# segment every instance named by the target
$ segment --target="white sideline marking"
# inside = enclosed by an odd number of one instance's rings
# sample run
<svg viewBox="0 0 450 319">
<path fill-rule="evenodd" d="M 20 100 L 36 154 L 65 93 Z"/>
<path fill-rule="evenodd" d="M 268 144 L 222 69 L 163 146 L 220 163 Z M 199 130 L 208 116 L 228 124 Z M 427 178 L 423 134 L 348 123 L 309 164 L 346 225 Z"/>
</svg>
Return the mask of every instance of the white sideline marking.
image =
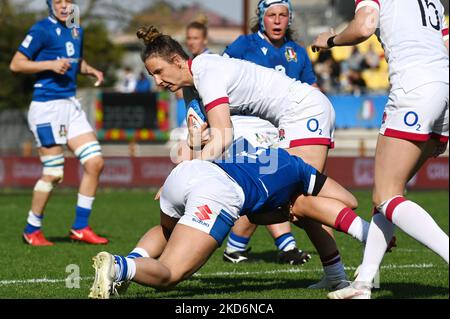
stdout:
<svg viewBox="0 0 450 319">
<path fill-rule="evenodd" d="M 237 276 L 256 275 L 267 274 L 265 275 L 280 273 L 296 273 L 317 272 L 321 272 L 324 270 L 321 268 L 306 269 L 300 268 L 294 268 L 290 269 L 282 269 L 270 271 L 242 272 L 226 272 L 204 273 L 198 273 L 193 275 L 193 277 L 212 276 Z M 14 285 L 35 284 L 45 283 L 46 284 L 51 284 L 62 283 L 66 281 L 66 279 L 53 279 L 44 278 L 40 279 L 16 280 L 0 280 L 0 286 Z M 395 265 L 391 264 L 380 267 L 383 269 L 423 269 L 432 268 L 436 266 L 433 264 L 417 264 Z M 79 280 L 94 280 L 94 277 L 83 277 Z M 345 267 L 346 270 L 356 270 L 356 267 Z"/>
</svg>

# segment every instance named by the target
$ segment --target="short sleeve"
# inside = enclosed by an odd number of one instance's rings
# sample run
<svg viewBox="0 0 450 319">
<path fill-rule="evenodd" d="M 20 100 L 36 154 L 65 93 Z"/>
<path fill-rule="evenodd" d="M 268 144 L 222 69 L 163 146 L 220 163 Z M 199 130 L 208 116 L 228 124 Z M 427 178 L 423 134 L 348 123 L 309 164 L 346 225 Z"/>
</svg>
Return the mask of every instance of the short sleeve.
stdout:
<svg viewBox="0 0 450 319">
<path fill-rule="evenodd" d="M 205 106 L 205 111 L 208 112 L 215 107 L 221 104 L 229 103 L 229 97 L 227 91 L 227 82 L 225 76 L 224 78 L 225 72 L 222 66 L 217 63 L 211 63 L 206 59 L 202 59 L 202 55 L 193 60 L 192 70 L 195 86 Z"/>
<path fill-rule="evenodd" d="M 379 0 L 355 0 L 355 12 L 364 7 L 371 7 L 379 11 L 381 6 Z"/>
<path fill-rule="evenodd" d="M 30 30 L 23 41 L 19 47 L 18 51 L 27 56 L 30 60 L 34 60 L 38 54 L 42 49 L 45 45 L 46 38 L 46 34 L 45 30 L 41 27 L 35 24 Z"/>
</svg>

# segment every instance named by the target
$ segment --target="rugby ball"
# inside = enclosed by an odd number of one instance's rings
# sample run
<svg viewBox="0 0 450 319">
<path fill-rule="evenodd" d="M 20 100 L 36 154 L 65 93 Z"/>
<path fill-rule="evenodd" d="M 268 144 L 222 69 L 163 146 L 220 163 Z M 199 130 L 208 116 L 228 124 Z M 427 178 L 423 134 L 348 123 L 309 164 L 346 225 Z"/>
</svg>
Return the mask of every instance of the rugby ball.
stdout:
<svg viewBox="0 0 450 319">
<path fill-rule="evenodd" d="M 191 122 L 194 128 L 200 129 L 205 122 L 207 121 L 206 117 L 202 112 L 199 104 L 198 101 L 194 100 L 189 104 L 187 111 L 187 123 Z"/>
</svg>

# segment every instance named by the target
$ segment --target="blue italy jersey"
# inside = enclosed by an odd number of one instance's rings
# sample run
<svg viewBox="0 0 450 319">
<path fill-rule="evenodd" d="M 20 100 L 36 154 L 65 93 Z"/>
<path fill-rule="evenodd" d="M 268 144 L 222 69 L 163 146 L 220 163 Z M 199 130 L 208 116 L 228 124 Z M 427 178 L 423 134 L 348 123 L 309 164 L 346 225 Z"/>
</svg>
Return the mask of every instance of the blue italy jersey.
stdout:
<svg viewBox="0 0 450 319">
<path fill-rule="evenodd" d="M 308 195 L 312 195 L 315 184 L 317 171 L 311 166 L 307 164 L 300 158 L 295 156 L 291 156 L 288 152 L 282 149 L 273 149 L 253 148 L 248 142 L 241 138 L 234 142 L 225 159 L 214 161 L 220 167 L 241 186 L 244 192 L 245 200 L 241 214 L 242 215 L 276 209 L 277 208 L 287 204 L 293 197 L 301 194 Z"/>
<path fill-rule="evenodd" d="M 18 50 L 32 61 L 47 61 L 67 58 L 71 60 L 71 67 L 63 76 L 50 71 L 41 72 L 37 74 L 37 80 L 34 86 L 34 90 L 33 101 L 44 102 L 59 99 L 64 99 L 75 96 L 76 92 L 76 77 L 81 65 L 83 37 L 83 30 L 79 28 L 70 29 L 52 17 L 49 17 L 36 23 L 30 30 Z"/>
<path fill-rule="evenodd" d="M 293 41 L 288 41 L 280 48 L 276 48 L 265 39 L 261 32 L 257 32 L 249 35 L 242 35 L 225 49 L 224 53 L 231 57 L 250 61 L 259 65 L 275 69 L 286 74 L 288 76 L 304 83 L 312 84 L 316 83 L 316 77 L 313 70 L 312 64 L 305 49 Z"/>
</svg>

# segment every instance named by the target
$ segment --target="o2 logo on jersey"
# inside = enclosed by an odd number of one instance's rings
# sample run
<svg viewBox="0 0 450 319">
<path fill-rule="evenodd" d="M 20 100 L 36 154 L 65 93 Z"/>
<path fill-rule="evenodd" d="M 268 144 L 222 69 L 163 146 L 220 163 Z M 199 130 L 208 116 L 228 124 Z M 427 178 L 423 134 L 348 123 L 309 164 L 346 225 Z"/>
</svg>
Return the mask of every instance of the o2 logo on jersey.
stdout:
<svg viewBox="0 0 450 319">
<path fill-rule="evenodd" d="M 412 127 L 417 125 L 417 131 L 420 131 L 422 125 L 418 124 L 419 120 L 419 116 L 414 112 L 407 112 L 404 118 L 404 122 L 407 126 Z"/>
<path fill-rule="evenodd" d="M 75 55 L 75 47 L 73 43 L 71 42 L 66 42 L 66 48 L 67 56 L 70 57 L 74 55 Z"/>
<path fill-rule="evenodd" d="M 319 129 L 319 121 L 316 119 L 310 119 L 307 123 L 307 127 L 309 131 L 315 133 L 319 131 L 319 135 L 322 135 L 322 129 Z"/>
</svg>

